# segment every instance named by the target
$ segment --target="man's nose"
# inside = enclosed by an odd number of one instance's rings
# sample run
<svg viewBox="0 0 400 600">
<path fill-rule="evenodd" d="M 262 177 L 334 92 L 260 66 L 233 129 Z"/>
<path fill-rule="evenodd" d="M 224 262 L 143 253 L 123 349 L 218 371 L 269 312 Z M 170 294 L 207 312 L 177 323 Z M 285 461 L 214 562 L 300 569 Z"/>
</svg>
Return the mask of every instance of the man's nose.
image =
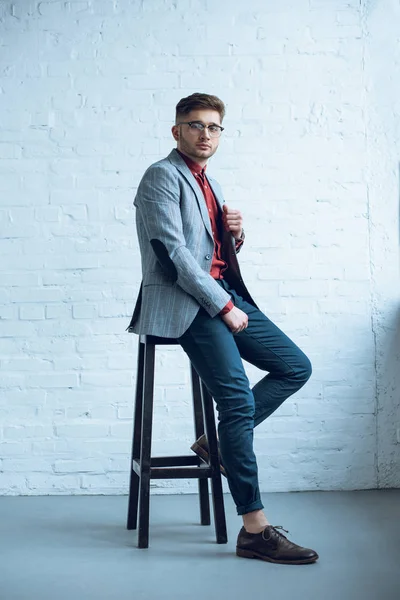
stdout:
<svg viewBox="0 0 400 600">
<path fill-rule="evenodd" d="M 201 139 L 205 139 L 209 140 L 210 138 L 210 137 L 209 133 L 208 128 L 204 128 L 202 132 L 201 133 Z"/>
</svg>

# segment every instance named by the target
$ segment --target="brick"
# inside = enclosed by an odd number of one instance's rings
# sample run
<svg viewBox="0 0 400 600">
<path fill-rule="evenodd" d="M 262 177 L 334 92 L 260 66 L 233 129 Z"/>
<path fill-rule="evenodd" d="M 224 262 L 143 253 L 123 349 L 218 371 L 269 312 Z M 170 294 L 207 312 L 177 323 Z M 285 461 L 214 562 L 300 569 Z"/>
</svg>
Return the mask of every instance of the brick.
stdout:
<svg viewBox="0 0 400 600">
<path fill-rule="evenodd" d="M 107 437 L 109 433 L 109 424 L 93 423 L 88 422 L 84 424 L 56 424 L 55 429 L 56 435 L 61 438 L 69 438 L 67 437 L 76 438 L 100 438 Z"/>
<path fill-rule="evenodd" d="M 74 341 L 69 338 L 63 337 L 57 337 L 52 339 L 42 338 L 37 338 L 31 339 L 29 347 L 31 351 L 36 354 L 41 354 L 53 357 L 53 355 L 62 355 L 66 353 L 71 353 L 75 347 Z"/>
<path fill-rule="evenodd" d="M 71 373 L 38 373 L 34 374 L 29 374 L 26 378 L 26 386 L 33 388 L 74 388 L 78 386 L 78 378 L 77 374 Z"/>
<path fill-rule="evenodd" d="M 22 147 L 16 144 L 2 143 L 0 141 L 0 159 L 16 159 L 21 157 L 22 155 Z"/>
<path fill-rule="evenodd" d="M 132 375 L 128 372 L 112 371 L 110 372 L 102 372 L 82 373 L 81 378 L 81 382 L 82 386 L 92 386 L 100 388 L 104 388 L 104 386 L 112 386 L 116 388 L 121 387 L 130 387 L 132 380 Z"/>
<path fill-rule="evenodd" d="M 327 296 L 329 288 L 326 281 L 306 280 L 300 281 L 284 281 L 279 284 L 279 294 L 282 296 L 295 296 L 304 297 Z"/>
<path fill-rule="evenodd" d="M 34 286 L 25 288 L 21 286 L 20 288 L 13 286 L 10 293 L 10 298 L 11 302 L 29 302 L 33 303 L 38 302 L 48 302 L 60 300 L 62 299 L 62 291 L 59 289 L 49 289 Z M 38 266 L 37 268 L 42 268 L 43 263 L 43 259 L 34 259 L 32 256 L 30 260 L 27 258 L 26 262 L 31 264 L 33 269 L 36 267 L 34 265 L 35 261 Z"/>
<path fill-rule="evenodd" d="M 52 467 L 50 463 L 44 459 L 37 458 L 33 459 L 29 458 L 30 459 L 3 459 L 1 468 L 6 474 L 10 472 L 23 473 L 34 472 L 46 472 L 51 473 L 53 472 Z"/>
<path fill-rule="evenodd" d="M 132 439 L 133 421 L 129 423 L 118 423 L 110 425 L 110 433 L 111 437 L 115 437 L 119 439 Z"/>
<path fill-rule="evenodd" d="M 2 283 L 4 286 L 17 287 L 29 287 L 31 286 L 36 287 L 39 283 L 39 273 L 21 272 L 17 271 L 13 273 L 2 273 Z"/>
<path fill-rule="evenodd" d="M 67 419 L 71 419 L 84 418 L 92 419 L 100 421 L 114 421 L 116 417 L 116 409 L 112 406 L 102 406 L 91 405 L 87 406 L 75 406 L 66 408 L 65 412 Z"/>
<path fill-rule="evenodd" d="M 93 203 L 95 204 L 98 198 L 98 192 L 96 191 L 86 192 L 88 191 L 74 190 L 56 190 L 58 189 L 50 191 L 50 204 L 58 204 L 62 205 L 67 204 L 89 204 Z"/>
<path fill-rule="evenodd" d="M 0 387 L 1 387 L 6 390 L 11 390 L 9 389 L 20 387 L 23 378 L 20 373 L 15 373 L 9 372 L 11 373 L 4 373 L 0 374 Z M 6 322 L 5 325 L 7 324 Z"/>
<path fill-rule="evenodd" d="M 7 457 L 21 456 L 29 453 L 30 447 L 30 443 L 22 440 L 14 442 L 4 441 L 0 441 L 0 449 L 2 458 Z"/>
<path fill-rule="evenodd" d="M 101 440 L 93 440 L 83 441 L 83 451 L 92 455 L 93 453 L 107 457 L 107 458 L 112 455 L 118 455 L 122 454 L 128 456 L 131 450 L 131 440 L 124 440 L 113 438 Z M 76 452 L 82 452 L 82 442 L 79 446 L 74 442 L 73 448 L 75 448 Z"/>
<path fill-rule="evenodd" d="M 89 460 L 80 460 L 76 461 L 72 460 L 56 460 L 54 464 L 54 473 L 103 473 L 106 465 L 99 460 L 87 459 Z"/>
<path fill-rule="evenodd" d="M 16 440 L 26 438 L 44 438 L 53 437 L 53 430 L 52 426 L 48 425 L 24 425 L 22 426 L 7 426 L 3 428 L 3 436 L 5 440 L 12 439 Z"/>
<path fill-rule="evenodd" d="M 23 323 L 16 321 L 2 321 L 0 324 L 0 338 L 9 337 L 13 338 L 16 337 L 25 338 L 30 336 L 34 334 L 35 329 L 33 323 Z"/>
<path fill-rule="evenodd" d="M 96 318 L 97 314 L 97 309 L 96 305 L 84 304 L 86 305 L 72 305 L 72 315 L 74 319 L 92 319 Z"/>
<path fill-rule="evenodd" d="M 107 365 L 109 369 L 117 369 L 115 370 L 124 369 L 131 369 L 134 364 L 133 360 L 131 355 L 125 352 L 122 354 L 116 352 L 111 355 L 108 360 Z"/>
<path fill-rule="evenodd" d="M 35 210 L 35 220 L 42 222 L 55 222 L 59 221 L 60 217 L 60 212 L 58 207 L 51 207 L 45 206 L 47 207 L 40 207 Z"/>
<path fill-rule="evenodd" d="M 3 320 L 16 320 L 17 318 L 17 307 L 13 306 L 0 305 L 0 319 Z"/>
<path fill-rule="evenodd" d="M 45 306 L 45 319 L 54 319 L 58 320 L 63 319 L 69 319 L 71 314 L 71 307 L 65 304 L 49 304 Z"/>
<path fill-rule="evenodd" d="M 27 492 L 27 482 L 25 474 L 15 473 L 0 473 L 0 490 L 2 495 L 25 495 Z"/>
<path fill-rule="evenodd" d="M 33 492 L 46 494 L 47 493 L 55 494 L 68 492 L 70 493 L 80 489 L 81 485 L 81 477 L 78 475 L 60 475 L 36 473 L 30 473 L 27 478 L 27 488 Z"/>
<path fill-rule="evenodd" d="M 15 357 L 12 359 L 5 359 L 2 363 L 3 367 L 10 372 L 17 371 L 21 372 L 24 371 L 35 371 L 39 370 L 46 371 L 51 371 L 53 368 L 51 362 L 48 360 L 37 358 L 31 358 Z M 30 398 L 24 398 L 24 402 L 25 406 L 29 403 L 32 396 L 32 402 L 37 402 L 38 395 L 33 394 L 31 390 Z M 21 394 L 20 402 L 23 398 Z"/>
<path fill-rule="evenodd" d="M 104 493 L 105 490 L 113 490 L 118 492 L 116 493 L 124 493 L 124 490 L 128 489 L 129 479 L 129 472 L 124 473 L 108 473 L 104 475 L 82 475 L 82 489 L 92 491 L 92 493 Z"/>
<path fill-rule="evenodd" d="M 19 315 L 20 320 L 44 320 L 45 316 L 44 306 L 30 305 L 20 306 Z"/>
<path fill-rule="evenodd" d="M 134 410 L 132 406 L 122 406 L 118 407 L 117 412 L 118 419 L 123 420 L 133 420 L 133 418 Z"/>
</svg>

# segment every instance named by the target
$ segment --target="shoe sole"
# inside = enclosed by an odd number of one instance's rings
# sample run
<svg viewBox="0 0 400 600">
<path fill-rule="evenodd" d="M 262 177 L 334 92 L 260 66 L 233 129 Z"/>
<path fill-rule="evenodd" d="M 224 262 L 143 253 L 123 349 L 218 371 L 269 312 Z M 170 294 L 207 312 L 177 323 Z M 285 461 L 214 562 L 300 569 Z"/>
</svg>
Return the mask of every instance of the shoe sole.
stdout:
<svg viewBox="0 0 400 600">
<path fill-rule="evenodd" d="M 279 564 L 293 564 L 291 565 L 311 564 L 317 561 L 319 557 L 318 555 L 311 559 L 306 559 L 294 561 L 283 560 L 279 560 L 271 558 L 254 551 L 246 550 L 240 548 L 236 548 L 236 555 L 240 557 L 254 559 L 258 559 L 269 562 Z"/>
<path fill-rule="evenodd" d="M 191 447 L 191 450 L 199 456 L 205 463 L 209 464 L 209 456 L 208 452 L 201 447 L 196 441 Z M 221 474 L 225 476 L 226 478 L 226 473 L 224 467 L 223 467 L 220 462 L 220 468 Z"/>
</svg>

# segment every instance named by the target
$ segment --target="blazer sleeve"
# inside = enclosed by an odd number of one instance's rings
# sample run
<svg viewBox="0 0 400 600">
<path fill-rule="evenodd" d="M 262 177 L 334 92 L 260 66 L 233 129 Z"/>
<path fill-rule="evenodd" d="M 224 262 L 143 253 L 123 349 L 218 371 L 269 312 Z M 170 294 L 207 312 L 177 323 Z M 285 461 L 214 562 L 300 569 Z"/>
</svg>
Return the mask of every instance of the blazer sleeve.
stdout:
<svg viewBox="0 0 400 600">
<path fill-rule="evenodd" d="M 235 243 L 235 249 L 237 255 L 240 251 L 244 242 L 244 238 L 240 240 L 237 240 Z"/>
<path fill-rule="evenodd" d="M 214 318 L 229 302 L 230 296 L 199 264 L 187 247 L 183 232 L 182 218 L 180 208 L 180 190 L 178 180 L 172 171 L 164 166 L 157 164 L 149 168 L 144 175 L 138 188 L 134 203 L 141 216 L 147 236 L 159 261 L 169 274 L 183 290 L 195 298 L 200 305 Z"/>
</svg>

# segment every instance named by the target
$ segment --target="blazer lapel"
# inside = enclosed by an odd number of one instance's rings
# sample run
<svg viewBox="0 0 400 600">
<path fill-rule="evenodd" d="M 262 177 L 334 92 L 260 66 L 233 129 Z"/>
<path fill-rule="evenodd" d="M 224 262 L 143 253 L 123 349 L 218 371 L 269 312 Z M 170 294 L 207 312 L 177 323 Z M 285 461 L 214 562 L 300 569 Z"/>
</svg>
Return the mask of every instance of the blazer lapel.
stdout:
<svg viewBox="0 0 400 600">
<path fill-rule="evenodd" d="M 210 220 L 207 209 L 205 200 L 201 190 L 195 178 L 192 174 L 189 168 L 183 160 L 175 150 L 173 150 L 168 157 L 171 161 L 185 178 L 188 182 L 192 188 L 195 194 L 202 218 L 205 227 L 211 238 L 213 238 L 211 225 Z"/>
<path fill-rule="evenodd" d="M 220 233 L 222 242 L 222 246 L 224 254 L 224 258 L 228 263 L 231 269 L 233 263 L 233 268 L 239 269 L 236 254 L 236 245 L 235 240 L 231 232 L 226 230 L 223 224 L 222 219 L 223 206 L 225 203 L 220 186 L 216 181 L 209 177 L 208 178 L 211 188 L 217 201 L 218 206 L 220 210 Z"/>
<path fill-rule="evenodd" d="M 217 201 L 218 206 L 222 213 L 222 207 L 224 203 L 225 202 L 218 184 L 211 177 L 207 176 L 207 178 L 209 182 L 211 188 Z"/>
</svg>

